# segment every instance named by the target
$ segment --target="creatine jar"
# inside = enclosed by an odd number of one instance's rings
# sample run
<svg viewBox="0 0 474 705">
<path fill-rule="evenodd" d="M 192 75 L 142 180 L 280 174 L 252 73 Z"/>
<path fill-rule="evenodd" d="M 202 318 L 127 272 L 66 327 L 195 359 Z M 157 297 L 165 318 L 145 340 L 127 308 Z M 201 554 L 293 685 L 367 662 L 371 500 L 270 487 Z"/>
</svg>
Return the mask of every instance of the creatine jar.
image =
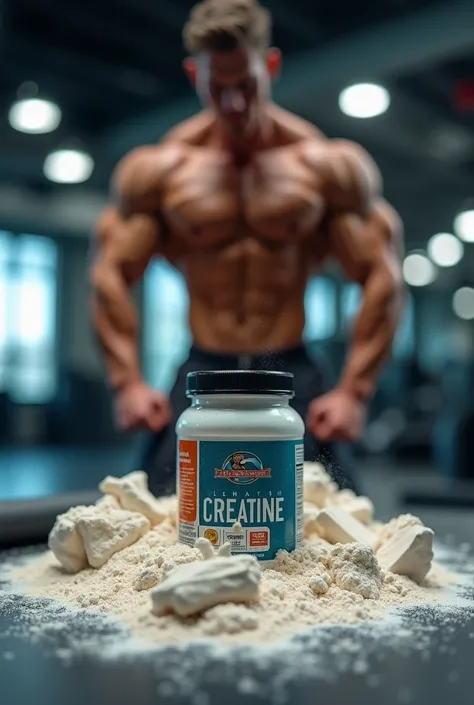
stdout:
<svg viewBox="0 0 474 705">
<path fill-rule="evenodd" d="M 234 554 L 252 554 L 260 561 L 272 561 L 279 549 L 294 550 L 303 540 L 303 498 L 304 422 L 289 403 L 294 394 L 293 375 L 285 372 L 253 371 L 195 371 L 187 375 L 187 394 L 192 404 L 179 418 L 176 428 L 178 440 L 177 475 L 179 506 L 179 542 L 193 546 L 197 537 L 205 537 L 216 547 L 228 542 Z"/>
</svg>

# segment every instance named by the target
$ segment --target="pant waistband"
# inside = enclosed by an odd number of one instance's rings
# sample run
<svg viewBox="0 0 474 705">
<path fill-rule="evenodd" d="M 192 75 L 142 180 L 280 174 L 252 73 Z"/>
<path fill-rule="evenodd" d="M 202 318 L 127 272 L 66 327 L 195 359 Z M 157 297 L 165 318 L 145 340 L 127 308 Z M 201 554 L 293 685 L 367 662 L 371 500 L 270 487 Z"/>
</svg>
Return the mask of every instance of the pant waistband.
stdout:
<svg viewBox="0 0 474 705">
<path fill-rule="evenodd" d="M 284 350 L 268 351 L 256 354 L 225 354 L 217 353 L 205 350 L 193 345 L 190 350 L 188 361 L 202 364 L 220 369 L 236 369 L 244 370 L 259 369 L 276 370 L 284 371 L 285 364 L 299 360 L 304 361 L 308 360 L 308 354 L 304 345 L 298 346 Z"/>
</svg>

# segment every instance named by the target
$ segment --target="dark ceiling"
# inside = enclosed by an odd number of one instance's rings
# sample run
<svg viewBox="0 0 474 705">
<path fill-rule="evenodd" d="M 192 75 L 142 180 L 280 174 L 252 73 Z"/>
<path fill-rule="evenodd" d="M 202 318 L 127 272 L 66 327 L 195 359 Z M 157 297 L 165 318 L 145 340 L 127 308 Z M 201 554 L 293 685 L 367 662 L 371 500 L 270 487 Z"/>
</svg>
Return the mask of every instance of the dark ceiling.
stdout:
<svg viewBox="0 0 474 705">
<path fill-rule="evenodd" d="M 474 2 L 467 0 L 447 0 L 443 3 L 426 0 L 364 0 L 342 4 L 327 0 L 267 0 L 275 22 L 274 40 L 284 51 L 287 67 L 276 93 L 277 99 L 318 124 L 330 136 L 341 135 L 361 142 L 375 155 L 385 176 L 388 194 L 405 217 L 412 242 L 422 242 L 433 228 L 450 228 L 454 212 L 474 191 L 474 105 L 467 106 L 469 91 L 463 88 L 464 107 L 459 106 L 459 81 L 474 81 Z M 54 146 L 76 142 L 91 150 L 98 166 L 87 187 L 105 191 L 111 167 L 132 145 L 157 140 L 165 129 L 194 109 L 192 94 L 180 67 L 183 57 L 181 29 L 193 4 L 192 0 L 3 0 L 0 51 L 3 68 L 0 78 L 0 181 L 44 191 L 57 188 L 47 183 L 40 171 L 45 154 Z M 65 116 L 59 130 L 52 135 L 36 136 L 18 134 L 7 123 L 8 109 L 24 82 L 36 82 L 42 95 L 59 103 Z M 351 80 L 373 78 L 384 82 L 393 94 L 390 112 L 374 120 L 358 121 L 343 117 L 337 107 L 338 91 Z"/>
<path fill-rule="evenodd" d="M 2 74 L 1 96 L 4 103 L 13 100 L 22 81 L 34 81 L 40 86 L 41 92 L 54 98 L 64 107 L 68 129 L 86 137 L 95 135 L 110 125 L 152 107 L 168 102 L 187 92 L 188 86 L 181 69 L 183 54 L 181 31 L 194 2 L 189 0 L 5 0 L 3 8 L 3 36 L 0 49 L 3 64 L 8 70 Z M 401 15 L 415 7 L 429 4 L 429 0 L 363 0 L 348 4 L 342 12 L 339 4 L 326 0 L 315 3 L 310 0 L 271 0 L 268 4 L 274 15 L 274 40 L 287 56 L 324 45 L 340 35 L 376 24 L 379 20 Z"/>
</svg>

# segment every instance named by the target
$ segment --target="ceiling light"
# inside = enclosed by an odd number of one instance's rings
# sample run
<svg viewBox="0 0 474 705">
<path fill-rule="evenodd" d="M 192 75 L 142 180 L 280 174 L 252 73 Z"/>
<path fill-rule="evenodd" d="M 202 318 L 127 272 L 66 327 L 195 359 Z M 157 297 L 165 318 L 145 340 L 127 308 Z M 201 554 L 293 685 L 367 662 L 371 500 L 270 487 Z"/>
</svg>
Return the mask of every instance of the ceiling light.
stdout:
<svg viewBox="0 0 474 705">
<path fill-rule="evenodd" d="M 370 83 L 363 83 L 350 86 L 342 91 L 339 96 L 339 106 L 342 112 L 351 117 L 358 118 L 373 118 L 387 111 L 390 104 L 390 94 L 385 88 L 379 85 Z"/>
<path fill-rule="evenodd" d="M 460 239 L 466 242 L 474 242 L 474 209 L 464 211 L 458 214 L 454 222 L 454 228 L 456 233 Z"/>
<path fill-rule="evenodd" d="M 12 127 L 19 131 L 31 134 L 41 134 L 54 131 L 59 125 L 61 120 L 61 109 L 54 103 L 40 99 L 34 98 L 30 99 L 20 100 L 13 104 L 9 112 L 9 120 Z"/>
<path fill-rule="evenodd" d="M 453 297 L 453 310 L 458 317 L 465 320 L 470 320 L 474 319 L 474 289 L 469 287 L 463 287 L 456 291 Z"/>
<path fill-rule="evenodd" d="M 53 182 L 66 184 L 81 183 L 89 179 L 94 168 L 94 163 L 92 157 L 88 154 L 79 150 L 67 149 L 62 149 L 51 153 L 47 157 L 44 163 L 43 170 L 46 177 Z"/>
<path fill-rule="evenodd" d="M 436 270 L 432 262 L 424 255 L 420 253 L 413 253 L 406 257 L 403 264 L 403 272 L 406 283 L 412 286 L 420 287 L 429 285 L 436 279 Z"/>
<path fill-rule="evenodd" d="M 441 267 L 450 267 L 459 263 L 464 254 L 464 247 L 461 241 L 453 235 L 449 233 L 438 233 L 429 240 L 427 247 L 428 255 L 434 263 Z"/>
</svg>

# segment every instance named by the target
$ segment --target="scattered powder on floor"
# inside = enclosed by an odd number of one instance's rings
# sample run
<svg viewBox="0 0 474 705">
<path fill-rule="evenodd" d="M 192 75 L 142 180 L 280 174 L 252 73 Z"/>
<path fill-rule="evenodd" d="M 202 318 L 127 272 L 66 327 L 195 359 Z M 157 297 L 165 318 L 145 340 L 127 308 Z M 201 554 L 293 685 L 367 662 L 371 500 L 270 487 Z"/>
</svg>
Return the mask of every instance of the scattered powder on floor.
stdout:
<svg viewBox="0 0 474 705">
<path fill-rule="evenodd" d="M 473 639 L 474 608 L 472 600 L 450 599 L 445 604 L 403 605 L 398 613 L 386 615 L 382 621 L 364 620 L 352 625 L 325 625 L 300 631 L 290 639 L 264 644 L 225 644 L 213 637 L 202 638 L 199 642 L 155 645 L 133 636 L 131 632 L 105 614 L 84 610 L 78 611 L 59 602 L 10 592 L 4 594 L 0 602 L 1 612 L 10 614 L 10 624 L 5 635 L 41 645 L 43 654 L 52 654 L 66 667 L 73 666 L 76 659 L 92 659 L 94 664 L 121 662 L 127 668 L 139 659 L 151 670 L 157 695 L 162 698 L 176 698 L 191 705 L 212 705 L 221 701 L 220 687 L 257 699 L 263 699 L 273 705 L 290 705 L 295 702 L 295 687 L 299 688 L 306 682 L 317 686 L 318 681 L 336 682 L 341 674 L 351 673 L 370 688 L 375 689 L 382 687 L 387 666 L 396 658 L 410 659 L 411 664 L 428 662 L 436 650 L 443 655 L 450 673 L 455 672 L 459 657 L 457 639 L 463 631 Z M 399 704 L 403 705 L 404 694 L 400 692 Z"/>
<path fill-rule="evenodd" d="M 100 569 L 87 569 L 73 575 L 66 574 L 50 551 L 12 572 L 11 577 L 26 594 L 57 600 L 76 609 L 111 615 L 129 628 L 135 636 L 149 643 L 168 645 L 194 641 L 211 636 L 231 644 L 266 643 L 287 639 L 304 629 L 316 625 L 344 625 L 383 619 L 389 608 L 401 605 L 439 603 L 450 580 L 449 574 L 436 564 L 421 587 L 405 577 L 382 572 L 371 549 L 361 544 L 331 545 L 316 536 L 311 537 L 302 548 L 292 553 L 280 552 L 271 568 L 263 567 L 259 603 L 246 605 L 224 604 L 211 608 L 199 617 L 181 618 L 172 615 L 156 616 L 151 613 L 151 591 L 176 565 L 202 559 L 199 551 L 177 543 L 176 530 L 169 518 L 151 530 L 133 545 L 117 553 Z"/>
<path fill-rule="evenodd" d="M 436 566 L 422 588 L 405 578 L 380 575 L 380 598 L 364 599 L 360 594 L 343 591 L 333 583 L 323 595 L 307 591 L 306 576 L 315 574 L 328 585 L 330 571 L 343 557 L 319 540 L 290 557 L 283 554 L 275 567 L 263 571 L 261 607 L 221 606 L 209 611 L 199 627 L 197 621 L 154 617 L 149 613 L 150 588 L 137 591 L 131 576 L 141 581 L 148 566 L 141 566 L 144 554 L 153 571 L 168 572 L 177 561 L 190 559 L 189 549 L 175 546 L 173 530 L 162 525 L 136 545 L 114 556 L 104 568 L 72 576 L 64 574 L 49 553 L 38 558 L 38 549 L 0 557 L 0 615 L 7 615 L 7 628 L 3 636 L 39 644 L 44 655 L 52 654 L 66 667 L 74 666 L 75 659 L 133 664 L 139 658 L 151 670 L 157 697 L 197 705 L 211 705 L 221 701 L 220 687 L 274 705 L 290 705 L 295 702 L 295 688 L 307 682 L 317 687 L 318 681 L 336 682 L 341 674 L 351 673 L 374 691 L 383 685 L 383 675 L 394 654 L 415 664 L 428 662 L 436 650 L 442 654 L 451 673 L 456 671 L 459 633 L 474 641 L 474 605 L 471 588 L 474 565 L 466 556 L 443 546 L 437 552 L 450 569 L 466 573 L 465 587 L 440 588 L 451 581 L 448 572 Z M 401 684 L 396 700 L 402 705 L 414 694 Z M 248 630 L 233 635 L 228 633 L 230 623 Z M 5 665 L 16 656 L 10 650 L 3 655 Z M 225 629 L 227 644 L 215 636 Z M 358 559 L 357 552 L 350 554 L 355 567 Z M 299 623 L 290 624 L 295 614 Z M 303 598 L 291 594 L 302 591 Z"/>
<path fill-rule="evenodd" d="M 233 685 L 242 695 L 267 699 L 276 705 L 294 702 L 294 682 L 318 679 L 332 680 L 349 670 L 373 688 L 381 687 L 380 663 L 392 652 L 424 660 L 430 658 L 433 643 L 448 658 L 456 656 L 455 629 L 467 629 L 468 638 L 474 638 L 474 604 L 467 586 L 465 597 L 451 584 L 462 581 L 459 575 L 453 576 L 460 563 L 471 584 L 474 565 L 454 546 L 440 547 L 436 554 L 445 567 L 435 564 L 422 584 L 382 570 L 372 547 L 359 543 L 331 545 L 317 520 L 319 511 L 326 506 L 338 505 L 358 512 L 373 533 L 375 550 L 404 528 L 420 521 L 406 514 L 385 525 L 371 522 L 373 508 L 369 500 L 354 503 L 355 494 L 337 491 L 322 469 L 312 465 L 305 480 L 305 544 L 294 553 L 280 552 L 272 566 L 262 567 L 259 601 L 246 604 L 219 604 L 196 616 L 186 618 L 153 615 L 151 593 L 176 566 L 204 559 L 201 551 L 176 543 L 176 498 L 158 499 L 165 518 L 130 546 L 113 554 L 101 568 L 88 568 L 69 575 L 51 552 L 23 551 L 0 557 L 0 617 L 7 615 L 6 636 L 41 644 L 43 652 L 52 652 L 66 667 L 82 656 L 105 660 L 149 659 L 159 698 L 181 697 L 192 705 L 211 705 L 216 684 Z M 120 506 L 116 498 L 107 497 L 99 502 L 104 515 Z M 128 476 L 136 484 L 132 499 L 145 487 L 142 473 Z M 397 697 L 400 705 L 409 703 L 413 693 L 401 686 Z M 4 665 L 15 656 L 9 650 L 2 655 Z M 451 682 L 457 681 L 453 662 Z"/>
</svg>

